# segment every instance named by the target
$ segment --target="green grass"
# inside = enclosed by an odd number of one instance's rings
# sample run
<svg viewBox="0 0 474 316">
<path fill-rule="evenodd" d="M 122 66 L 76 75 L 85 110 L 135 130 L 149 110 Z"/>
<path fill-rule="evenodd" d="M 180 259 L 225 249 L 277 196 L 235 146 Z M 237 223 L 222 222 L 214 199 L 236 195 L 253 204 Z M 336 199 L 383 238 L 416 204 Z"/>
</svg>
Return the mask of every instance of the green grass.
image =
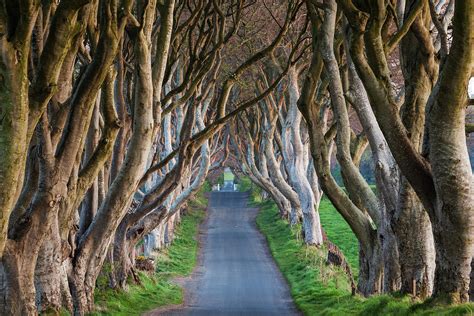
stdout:
<svg viewBox="0 0 474 316">
<path fill-rule="evenodd" d="M 160 252 L 160 256 L 156 259 L 157 265 L 157 272 L 151 276 L 143 273 L 140 273 L 141 285 L 130 285 L 126 291 L 118 291 L 110 289 L 103 290 L 97 289 L 95 295 L 95 299 L 97 311 L 91 315 L 111 315 L 118 316 L 139 315 L 146 311 L 162 306 L 180 304 L 183 302 L 183 289 L 171 281 L 174 277 L 187 276 L 191 274 L 195 265 L 197 260 L 198 246 L 197 236 L 199 225 L 204 218 L 205 214 L 204 209 L 207 204 L 207 200 L 204 195 L 204 191 L 209 191 L 207 182 L 202 190 L 188 203 L 188 211 L 182 218 L 181 222 L 176 229 L 175 238 L 170 247 Z"/>
<path fill-rule="evenodd" d="M 181 304 L 183 298 L 182 289 L 176 285 L 172 284 L 169 279 L 158 276 L 150 276 L 140 273 L 141 285 L 132 285 L 125 291 L 112 290 L 112 289 L 96 291 L 96 305 L 97 311 L 91 315 L 118 315 L 122 316 L 131 315 L 139 315 L 144 312 L 163 305 Z"/>
<path fill-rule="evenodd" d="M 234 179 L 234 174 L 231 172 L 224 172 L 224 181 L 233 181 Z"/>
<path fill-rule="evenodd" d="M 162 251 L 157 259 L 157 274 L 160 276 L 173 277 L 190 275 L 196 263 L 197 257 L 197 245 L 198 247 L 196 236 L 198 232 L 198 224 L 204 219 L 204 212 L 201 210 L 197 211 L 195 210 L 184 217 L 182 222 L 178 228 L 179 231 L 174 240 L 171 247 Z M 203 200 L 195 200 L 190 203 L 191 209 L 197 209 L 200 207 L 205 207 L 207 202 Z"/>
<path fill-rule="evenodd" d="M 286 221 L 279 218 L 278 211 L 274 203 L 270 201 L 256 203 L 261 209 L 257 219 L 257 224 L 262 233 L 266 236 L 269 246 L 278 266 L 290 285 L 292 296 L 298 308 L 306 315 L 458 315 L 474 315 L 474 304 L 468 304 L 453 306 L 434 306 L 429 303 L 414 302 L 407 296 L 395 296 L 383 295 L 370 298 L 365 298 L 358 296 L 351 296 L 347 279 L 340 269 L 325 264 L 326 253 L 323 248 L 306 247 L 298 237 L 300 233 L 295 229 L 291 229 Z M 341 248 L 353 268 L 357 268 L 357 243 L 348 226 L 337 213 L 329 201 L 325 200 L 321 206 L 321 220 L 329 238 Z"/>
<path fill-rule="evenodd" d="M 352 269 L 355 277 L 358 275 L 358 269 L 359 265 L 358 260 L 358 256 L 359 248 L 357 239 L 346 222 L 333 206 L 329 199 L 323 198 L 321 201 L 319 210 L 321 222 L 324 230 L 329 240 L 336 244 L 344 254 Z"/>
</svg>

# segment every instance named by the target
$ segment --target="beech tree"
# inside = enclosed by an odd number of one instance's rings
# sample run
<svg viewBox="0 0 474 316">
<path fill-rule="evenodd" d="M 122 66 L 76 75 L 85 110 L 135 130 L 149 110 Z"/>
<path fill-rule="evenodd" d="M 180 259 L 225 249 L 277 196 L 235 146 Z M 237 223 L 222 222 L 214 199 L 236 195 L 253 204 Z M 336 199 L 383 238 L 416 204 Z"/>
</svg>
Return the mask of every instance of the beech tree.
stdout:
<svg viewBox="0 0 474 316">
<path fill-rule="evenodd" d="M 146 252 L 158 252 L 172 242 L 174 230 L 189 199 L 198 192 L 210 172 L 231 163 L 271 197 L 291 226 L 301 222 L 304 241 L 308 247 L 326 247 L 317 208 L 324 194 L 348 223 L 360 243 L 359 293 L 369 295 L 399 291 L 423 298 L 432 297 L 456 303 L 468 301 L 472 277 L 474 196 L 472 171 L 465 138 L 471 130 L 466 122 L 467 88 L 474 64 L 474 1 L 394 0 L 365 1 L 337 0 L 276 1 L 220 0 L 101 0 L 55 1 L 21 0 L 0 2 L 0 310 L 2 315 L 34 315 L 63 308 L 81 316 L 94 310 L 94 292 L 100 275 L 107 277 L 111 288 L 124 289 L 130 276 L 137 282 L 135 263 L 137 244 L 144 239 Z M 359 164 L 367 147 L 374 162 L 376 191 L 362 176 Z M 339 164 L 344 188 L 334 180 L 332 165 Z"/>
<path fill-rule="evenodd" d="M 2 122 L 2 161 L 0 175 L 2 183 L 2 226 L 0 240 L 2 287 L 2 314 L 28 315 L 64 307 L 80 315 L 93 310 L 93 295 L 97 280 L 105 261 L 112 267 L 111 286 L 124 287 L 128 274 L 133 273 L 134 247 L 141 238 L 157 227 L 165 225 L 172 240 L 172 227 L 187 199 L 201 187 L 216 153 L 227 149 L 217 145 L 224 137 L 222 131 L 228 121 L 266 96 L 285 75 L 286 69 L 259 95 L 248 99 L 242 98 L 228 112 L 229 95 L 245 73 L 272 52 L 284 36 L 302 4 L 290 1 L 280 17 L 281 28 L 267 41 L 256 43 L 256 50 L 241 60 L 223 59 L 222 54 L 240 29 L 243 13 L 256 3 L 240 1 L 142 1 L 61 1 L 57 4 L 29 0 L 18 6 L 10 2 L 1 4 L 4 97 L 2 111 L 7 119 Z M 232 71 L 224 76 L 220 75 L 223 64 Z"/>
<path fill-rule="evenodd" d="M 372 107 L 393 154 L 402 172 L 419 197 L 431 218 L 436 252 L 436 264 L 434 290 L 438 297 L 446 296 L 450 300 L 457 302 L 467 301 L 473 246 L 472 216 L 473 212 L 472 173 L 466 148 L 465 128 L 464 124 L 468 82 L 471 75 L 474 56 L 471 49 L 473 39 L 472 14 L 467 13 L 474 7 L 472 1 L 456 2 L 454 8 L 452 43 L 448 51 L 448 43 L 445 30 L 441 27 L 436 12 L 428 2 L 422 2 L 416 6 L 407 5 L 403 24 L 395 35 L 386 40 L 382 30 L 387 16 L 387 2 L 371 5 L 366 9 L 375 9 L 374 13 L 364 16 L 356 16 L 360 10 L 348 1 L 339 1 L 352 29 L 351 42 L 351 54 L 360 77 L 366 89 Z M 398 112 L 398 107 L 389 87 L 390 81 L 386 55 L 403 39 L 409 41 L 411 34 L 418 38 L 426 38 L 425 42 L 418 39 L 417 43 L 424 52 L 423 56 L 416 51 L 410 50 L 410 57 L 419 60 L 419 64 L 413 66 L 407 65 L 407 76 L 417 75 L 422 80 L 426 80 L 427 84 L 414 86 L 409 81 L 405 82 L 405 99 L 404 106 L 411 108 L 413 103 L 419 103 L 426 108 L 426 126 L 424 130 L 425 143 L 423 154 L 419 152 L 409 136 Z M 430 19 L 435 24 L 438 34 L 434 38 L 429 35 Z M 440 59 L 436 58 L 437 49 L 434 44 L 438 37 L 441 43 L 439 49 Z M 367 55 L 362 54 L 365 48 Z M 456 237 L 448 236 L 455 233 Z"/>
<path fill-rule="evenodd" d="M 450 44 L 445 34 L 455 6 L 452 2 L 406 4 L 402 1 L 396 3 L 397 13 L 388 1 L 380 7 L 342 1 L 341 8 L 346 17 L 337 14 L 335 1 L 308 1 L 306 7 L 312 23 L 313 55 L 298 103 L 308 127 L 314 163 L 322 189 L 351 226 L 361 245 L 359 290 L 366 295 L 400 290 L 422 297 L 430 296 L 434 286 L 435 294 L 441 298 L 445 295 L 436 291 L 437 282 L 434 276 L 436 236 L 433 216 L 403 168 L 393 146 L 400 146 L 399 136 L 394 137 L 393 124 L 400 119 L 415 149 L 428 161 L 429 125 L 425 120 L 424 107 L 430 108 L 435 101 L 434 92 L 439 93 L 436 86 L 437 64 L 448 60 L 447 50 Z M 295 187 L 284 185 L 285 174 L 294 163 L 279 169 L 277 156 L 270 154 L 269 174 L 262 162 L 269 159 L 257 156 L 259 121 L 265 122 L 266 127 L 262 127 L 263 145 L 267 152 L 275 151 L 275 146 L 285 148 L 280 139 L 268 135 L 276 119 L 268 106 L 263 108 L 264 118 L 246 119 L 240 126 L 250 132 L 249 137 L 235 142 L 241 153 L 241 159 L 247 156 L 243 170 L 255 182 L 275 199 L 283 216 L 288 208 L 299 208 L 302 198 L 294 199 Z M 368 38 L 368 32 L 360 31 L 367 11 L 381 20 L 378 40 L 386 44 L 383 63 L 366 53 L 371 51 L 361 39 L 358 43 L 359 56 L 355 56 L 355 32 Z M 368 144 L 371 149 L 376 168 L 377 193 L 373 193 L 358 169 L 360 158 Z M 390 121 L 390 128 L 384 128 L 373 100 L 380 89 L 391 92 L 384 101 L 378 101 L 380 108 L 390 98 L 395 119 L 385 114 L 386 125 Z M 340 165 L 346 192 L 339 187 L 331 174 L 331 153 L 334 135 L 337 161 Z M 377 74 L 400 71 L 405 82 L 385 80 L 385 88 L 373 86 Z M 349 119 L 347 107 L 353 108 L 363 129 L 363 134 L 356 133 Z M 421 50 L 416 45 L 432 45 L 426 61 L 413 64 Z M 431 88 L 418 91 L 421 87 L 409 84 L 420 79 L 431 80 Z M 366 60 L 365 66 L 370 70 L 365 82 L 356 58 Z M 456 301 L 466 301 L 469 278 L 467 273 L 463 298 L 451 297 Z M 466 100 L 467 75 L 462 85 L 462 100 Z M 360 19 L 356 29 L 347 12 Z M 469 273 L 471 258 L 467 254 L 464 267 Z M 332 124 L 327 121 L 327 104 L 332 113 Z M 403 62 L 394 66 L 388 62 L 399 57 Z M 464 136 L 459 145 L 465 154 L 466 145 Z M 473 203 L 468 199 L 461 203 L 471 209 Z M 462 112 L 459 127 L 463 130 L 465 116 Z M 433 35 L 421 37 L 425 30 L 431 30 Z M 467 159 L 466 163 L 469 180 L 472 173 Z M 282 104 L 269 100 L 276 107 L 282 108 Z M 442 59 L 433 58 L 438 50 Z M 371 69 L 381 65 L 385 71 Z M 291 89 L 287 89 L 287 98 L 291 99 Z M 420 43 L 422 37 L 431 42 Z M 368 88 L 372 84 L 373 98 Z M 390 136 L 396 144 L 390 144 Z M 467 104 L 460 101 L 461 108 Z M 467 219 L 462 223 L 470 225 Z M 462 214 L 471 214 L 467 210 Z M 399 53 L 394 49 L 400 47 Z"/>
<path fill-rule="evenodd" d="M 457 236 L 472 236 L 470 229 L 472 204 L 470 191 L 472 187 L 472 172 L 467 156 L 464 126 L 467 84 L 472 66 L 472 54 L 465 52 L 472 39 L 472 31 L 456 31 L 456 24 L 470 23 L 466 15 L 460 13 L 456 20 L 456 10 L 464 11 L 469 4 L 454 5 L 453 38 L 449 53 L 446 32 L 439 23 L 436 8 L 427 1 L 404 7 L 400 1 L 399 8 L 405 22 L 395 32 L 391 27 L 396 19 L 389 1 L 370 4 L 354 3 L 350 1 L 337 1 L 348 22 L 349 56 L 365 89 L 376 119 L 401 172 L 414 189 L 430 217 L 436 249 L 436 274 L 434 282 L 435 295 L 457 301 L 467 301 L 472 246 L 469 237 L 455 243 L 457 256 L 451 253 L 447 259 L 448 250 L 443 245 L 446 229 L 456 223 Z M 336 18 L 336 1 L 325 1 L 321 3 L 308 2 L 308 10 L 313 12 L 313 39 L 318 38 L 314 43 L 313 60 L 300 100 L 300 107 L 312 131 L 313 156 L 325 192 L 351 225 L 359 239 L 371 235 L 371 221 L 367 221 L 362 212 L 357 220 L 356 204 L 350 203 L 342 192 L 336 188 L 328 169 L 329 159 L 326 153 L 316 152 L 326 146 L 318 112 L 318 101 L 313 99 L 316 91 L 320 91 L 319 81 L 322 76 L 337 76 L 340 70 L 327 68 L 334 64 L 333 49 L 336 54 L 340 51 L 328 44 L 334 39 L 334 22 L 342 23 L 343 19 Z M 401 198 L 405 199 L 395 210 L 412 221 L 417 218 L 422 225 L 417 234 L 423 238 L 423 243 L 415 249 L 407 250 L 406 242 L 410 231 L 405 229 L 409 223 L 400 221 L 397 229 L 400 239 L 405 238 L 405 247 L 397 250 L 410 252 L 408 256 L 401 252 L 402 278 L 403 289 L 408 292 L 408 284 L 420 284 L 420 295 L 429 295 L 431 262 L 429 224 L 414 196 L 410 194 L 403 177 Z M 455 120 L 448 130 L 458 131 L 459 135 L 450 140 L 449 150 L 440 143 L 436 143 L 436 158 L 432 153 L 433 139 L 431 126 L 436 126 L 436 112 L 439 108 L 440 88 L 449 86 L 450 92 L 457 91 L 456 97 L 451 98 L 449 102 L 452 106 L 449 118 Z M 399 102 L 390 76 L 391 70 L 388 63 L 388 56 L 402 42 L 401 54 L 407 63 L 403 67 L 405 76 L 403 113 L 405 121 L 399 111 Z M 336 107 L 337 101 L 344 102 L 344 92 L 335 85 L 339 81 L 329 77 L 329 88 L 334 111 L 343 110 L 345 106 Z M 456 174 L 456 185 L 452 184 L 449 189 L 457 191 L 448 198 L 451 202 L 444 201 L 439 187 L 446 184 L 448 174 Z M 463 70 L 450 80 L 449 64 L 460 62 Z M 411 260 L 415 250 L 426 260 L 424 265 L 417 267 L 415 262 L 405 262 L 404 259 Z M 415 72 L 431 83 L 427 85 L 412 85 Z M 420 131 L 425 139 L 423 153 L 418 152 L 417 143 L 420 147 Z M 321 9 L 326 13 L 322 24 L 316 13 Z M 449 24 L 449 4 L 445 11 L 443 21 Z M 407 64 L 417 58 L 424 58 L 416 64 L 417 69 Z M 431 23 L 437 25 L 433 36 L 428 34 Z M 403 42 L 411 39 L 410 48 L 403 51 Z M 449 273 L 443 269 L 448 269 L 457 275 L 457 282 L 453 275 L 445 279 Z M 423 113 L 425 106 L 428 110 L 425 127 Z M 454 157 L 448 153 L 455 154 L 458 164 L 450 163 Z M 446 134 L 434 129 L 438 134 L 434 139 Z M 451 205 L 449 215 L 445 215 L 447 205 Z M 411 125 L 418 134 L 409 133 Z M 338 129 L 338 136 L 343 141 L 343 134 Z M 464 220 L 453 220 L 452 216 L 458 216 Z M 439 50 L 441 58 L 437 60 L 435 55 Z M 389 221 L 393 209 L 388 208 Z M 337 119 L 338 124 L 342 127 L 343 120 Z M 451 199 L 453 195 L 457 196 L 455 204 Z M 368 213 L 374 220 L 377 214 Z M 443 155 L 446 161 L 438 163 Z M 422 57 L 419 49 L 426 50 Z M 405 214 L 408 208 L 412 214 Z M 377 227 L 384 227 L 375 221 Z M 421 45 L 417 50 L 413 45 Z M 351 210 L 352 215 L 344 210 Z M 398 244 L 404 246 L 403 240 Z M 438 77 L 438 67 L 441 72 Z"/>
</svg>

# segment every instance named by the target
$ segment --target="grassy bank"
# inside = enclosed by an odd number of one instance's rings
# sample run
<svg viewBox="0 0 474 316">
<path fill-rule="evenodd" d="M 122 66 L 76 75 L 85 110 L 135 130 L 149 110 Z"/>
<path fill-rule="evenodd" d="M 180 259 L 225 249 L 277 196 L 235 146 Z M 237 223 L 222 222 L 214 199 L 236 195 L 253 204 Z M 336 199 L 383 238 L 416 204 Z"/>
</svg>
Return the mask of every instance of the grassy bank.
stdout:
<svg viewBox="0 0 474 316">
<path fill-rule="evenodd" d="M 162 306 L 178 304 L 183 303 L 183 289 L 172 282 L 172 278 L 190 275 L 196 263 L 198 246 L 197 237 L 199 225 L 203 220 L 205 215 L 204 209 L 207 205 L 207 200 L 204 194 L 207 188 L 207 184 L 188 204 L 188 209 L 186 213 L 182 218 L 181 223 L 177 226 L 174 240 L 170 247 L 162 251 L 156 261 L 157 272 L 154 275 L 140 274 L 141 285 L 130 285 L 126 291 L 117 291 L 109 289 L 105 290 L 96 290 L 95 300 L 98 311 L 92 315 L 111 315 L 118 316 L 139 315 L 146 311 Z"/>
<path fill-rule="evenodd" d="M 319 208 L 321 222 L 324 230 L 329 240 L 336 244 L 344 254 L 352 269 L 356 277 L 358 274 L 358 269 L 359 265 L 358 260 L 358 243 L 357 239 L 346 222 L 333 206 L 329 199 L 323 198 L 320 204 L 320 210 Z"/>
<path fill-rule="evenodd" d="M 367 299 L 359 296 L 351 296 L 347 279 L 339 269 L 325 265 L 326 252 L 322 249 L 305 246 L 298 237 L 299 233 L 296 229 L 291 229 L 287 223 L 279 218 L 277 209 L 274 203 L 270 201 L 258 202 L 254 203 L 261 208 L 257 221 L 258 227 L 266 237 L 272 253 L 281 271 L 289 283 L 292 296 L 297 306 L 306 315 L 435 315 L 473 315 L 474 311 L 473 303 L 454 307 L 444 306 L 433 306 L 428 303 L 421 303 L 413 302 L 408 296 L 398 297 L 383 295 Z M 328 236 L 345 254 L 353 269 L 357 272 L 357 241 L 347 225 L 340 216 L 329 201 L 324 199 L 320 209 L 321 219 L 325 230 Z"/>
</svg>

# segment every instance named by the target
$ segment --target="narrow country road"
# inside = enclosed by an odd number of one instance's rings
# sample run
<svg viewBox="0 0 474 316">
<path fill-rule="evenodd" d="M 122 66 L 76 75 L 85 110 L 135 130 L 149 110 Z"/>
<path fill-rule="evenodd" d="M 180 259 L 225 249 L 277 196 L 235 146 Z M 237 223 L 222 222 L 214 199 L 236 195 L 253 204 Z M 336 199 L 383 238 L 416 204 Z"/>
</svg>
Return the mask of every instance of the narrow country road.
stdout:
<svg viewBox="0 0 474 316">
<path fill-rule="evenodd" d="M 187 301 L 182 309 L 150 313 L 149 315 L 298 315 L 291 299 L 288 288 L 270 254 L 265 241 L 255 226 L 256 209 L 247 207 L 248 195 L 240 192 L 212 192 L 210 199 L 208 220 L 204 228 L 204 242 L 202 252 L 202 261 L 192 279 L 185 284 Z"/>
</svg>

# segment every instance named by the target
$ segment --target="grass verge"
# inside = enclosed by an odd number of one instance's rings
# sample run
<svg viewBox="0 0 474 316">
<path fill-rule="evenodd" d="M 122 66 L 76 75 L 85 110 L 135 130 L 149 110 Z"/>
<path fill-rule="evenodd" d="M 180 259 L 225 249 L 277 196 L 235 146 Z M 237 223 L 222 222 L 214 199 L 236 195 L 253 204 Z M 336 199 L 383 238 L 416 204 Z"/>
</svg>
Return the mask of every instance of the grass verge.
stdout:
<svg viewBox="0 0 474 316">
<path fill-rule="evenodd" d="M 198 247 L 197 237 L 199 225 L 203 220 L 205 216 L 204 210 L 207 205 L 207 200 L 204 193 L 208 190 L 207 184 L 188 204 L 188 208 L 186 213 L 183 217 L 175 232 L 175 238 L 170 247 L 161 251 L 159 256 L 156 260 L 157 269 L 155 274 L 149 275 L 142 273 L 140 275 L 141 285 L 130 285 L 126 291 L 119 291 L 111 289 L 96 289 L 95 296 L 97 311 L 91 315 L 110 315 L 119 316 L 140 315 L 144 312 L 163 306 L 181 304 L 183 301 L 183 289 L 172 282 L 172 278 L 188 276 L 192 273 L 197 261 Z"/>
<path fill-rule="evenodd" d="M 275 204 L 270 201 L 257 202 L 253 204 L 261 208 L 257 219 L 257 225 L 266 238 L 274 258 L 290 286 L 292 296 L 298 308 L 306 315 L 448 315 L 474 315 L 474 304 L 468 304 L 453 306 L 434 306 L 429 303 L 414 302 L 410 297 L 382 295 L 369 298 L 365 298 L 358 296 L 351 296 L 348 282 L 340 269 L 325 264 L 326 252 L 322 249 L 305 246 L 298 236 L 298 230 L 290 228 L 286 221 L 279 218 L 278 211 Z M 339 215 L 328 200 L 322 202 L 320 213 L 323 225 L 328 236 L 345 254 L 352 267 L 357 271 L 357 241 L 347 225 Z"/>
<path fill-rule="evenodd" d="M 359 266 L 358 259 L 358 253 L 359 251 L 357 239 L 346 222 L 333 206 L 331 202 L 327 198 L 323 198 L 321 201 L 319 210 L 321 222 L 328 239 L 338 246 L 345 256 L 350 265 L 356 279 L 357 279 Z"/>
</svg>

